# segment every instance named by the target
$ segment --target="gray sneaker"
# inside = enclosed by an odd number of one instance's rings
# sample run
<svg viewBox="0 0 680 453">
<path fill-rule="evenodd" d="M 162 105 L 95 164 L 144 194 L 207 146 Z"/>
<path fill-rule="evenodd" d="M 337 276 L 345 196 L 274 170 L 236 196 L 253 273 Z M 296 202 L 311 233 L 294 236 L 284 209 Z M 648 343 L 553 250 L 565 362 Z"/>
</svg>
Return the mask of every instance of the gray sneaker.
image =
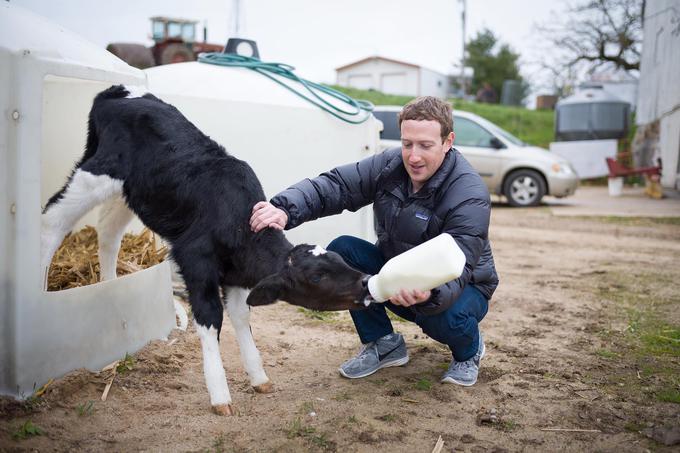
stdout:
<svg viewBox="0 0 680 453">
<path fill-rule="evenodd" d="M 462 362 L 457 362 L 454 358 L 452 361 L 447 371 L 440 382 L 452 383 L 464 386 L 471 386 L 476 383 L 478 375 L 480 362 L 485 354 L 485 347 L 481 331 L 479 337 L 479 345 L 477 353 L 469 360 Z"/>
<path fill-rule="evenodd" d="M 353 379 L 365 377 L 374 373 L 381 368 L 405 365 L 409 360 L 405 342 L 402 335 L 398 333 L 391 333 L 375 341 L 364 345 L 358 354 L 345 362 L 340 366 L 339 371 L 341 375 L 347 378 Z"/>
</svg>

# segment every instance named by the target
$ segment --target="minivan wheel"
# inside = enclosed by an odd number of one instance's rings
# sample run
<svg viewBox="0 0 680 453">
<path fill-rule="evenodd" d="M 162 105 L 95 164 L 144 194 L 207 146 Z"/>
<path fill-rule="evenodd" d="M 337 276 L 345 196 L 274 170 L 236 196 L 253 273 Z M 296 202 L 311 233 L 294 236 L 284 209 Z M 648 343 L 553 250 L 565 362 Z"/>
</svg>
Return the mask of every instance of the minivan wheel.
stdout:
<svg viewBox="0 0 680 453">
<path fill-rule="evenodd" d="M 543 197 L 546 193 L 546 185 L 541 175 L 537 172 L 533 170 L 518 170 L 511 173 L 506 179 L 504 186 L 504 194 L 507 198 L 510 205 L 516 207 L 521 207 L 534 206 L 538 205 Z"/>
</svg>

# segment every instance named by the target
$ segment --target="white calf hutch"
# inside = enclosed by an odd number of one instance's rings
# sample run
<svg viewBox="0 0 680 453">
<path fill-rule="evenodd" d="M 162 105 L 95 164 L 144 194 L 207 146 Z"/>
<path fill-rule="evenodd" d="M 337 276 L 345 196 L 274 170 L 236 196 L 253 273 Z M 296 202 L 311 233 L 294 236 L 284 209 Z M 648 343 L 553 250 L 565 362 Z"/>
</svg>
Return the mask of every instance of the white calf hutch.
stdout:
<svg viewBox="0 0 680 453">
<path fill-rule="evenodd" d="M 200 63 L 185 63 L 140 71 L 47 20 L 3 1 L 0 13 L 0 181 L 0 393 L 24 398 L 49 380 L 81 367 L 94 370 L 137 350 L 152 339 L 165 338 L 175 325 L 170 265 L 166 262 L 121 278 L 84 287 L 54 292 L 44 292 L 43 272 L 40 268 L 41 207 L 63 184 L 85 147 L 87 116 L 95 94 L 115 83 L 145 88 L 180 109 L 190 120 L 234 155 L 252 164 L 268 197 L 305 177 L 311 177 L 340 164 L 358 160 L 377 151 L 379 122 L 372 117 L 357 126 L 342 122 L 267 79 L 244 68 L 230 68 Z M 351 234 L 372 240 L 372 212 L 365 208 L 360 211 L 310 223 L 288 233 L 290 241 L 325 244 L 339 234 Z M 96 223 L 96 212 L 88 215 L 76 227 Z M 138 220 L 131 228 L 140 228 Z"/>
<path fill-rule="evenodd" d="M 100 284 L 56 292 L 43 291 L 43 273 L 40 267 L 41 208 L 49 196 L 62 186 L 74 163 L 83 152 L 88 111 L 94 94 L 116 82 L 145 86 L 144 74 L 75 35 L 42 18 L 3 1 L 0 5 L 0 107 L 3 116 L 0 125 L 0 200 L 2 213 L 0 219 L 0 318 L 3 324 L 0 333 L 0 393 L 21 397 L 27 396 L 50 379 L 80 367 L 97 369 L 138 349 L 150 340 L 167 336 L 175 323 L 172 295 L 170 266 L 166 262 L 129 276 Z"/>
</svg>

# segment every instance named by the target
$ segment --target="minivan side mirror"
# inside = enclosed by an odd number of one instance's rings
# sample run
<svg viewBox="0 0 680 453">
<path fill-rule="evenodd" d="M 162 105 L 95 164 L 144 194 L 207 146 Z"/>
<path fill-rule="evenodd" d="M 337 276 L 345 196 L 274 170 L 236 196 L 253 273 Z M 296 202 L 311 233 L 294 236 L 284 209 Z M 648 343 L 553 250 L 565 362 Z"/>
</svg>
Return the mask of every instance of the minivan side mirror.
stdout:
<svg viewBox="0 0 680 453">
<path fill-rule="evenodd" d="M 504 143 L 499 139 L 496 137 L 492 137 L 490 140 L 490 145 L 495 149 L 501 149 L 506 147 Z"/>
</svg>

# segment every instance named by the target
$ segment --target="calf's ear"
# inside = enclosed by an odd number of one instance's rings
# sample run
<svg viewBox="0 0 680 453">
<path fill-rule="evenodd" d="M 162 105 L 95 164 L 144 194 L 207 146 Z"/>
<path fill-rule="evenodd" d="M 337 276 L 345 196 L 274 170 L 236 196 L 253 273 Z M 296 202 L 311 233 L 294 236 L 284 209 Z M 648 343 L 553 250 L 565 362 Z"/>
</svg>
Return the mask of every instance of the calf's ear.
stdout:
<svg viewBox="0 0 680 453">
<path fill-rule="evenodd" d="M 267 305 L 275 302 L 282 297 L 285 285 L 283 278 L 276 274 L 267 277 L 260 281 L 251 291 L 246 301 L 248 305 L 253 306 Z"/>
</svg>

